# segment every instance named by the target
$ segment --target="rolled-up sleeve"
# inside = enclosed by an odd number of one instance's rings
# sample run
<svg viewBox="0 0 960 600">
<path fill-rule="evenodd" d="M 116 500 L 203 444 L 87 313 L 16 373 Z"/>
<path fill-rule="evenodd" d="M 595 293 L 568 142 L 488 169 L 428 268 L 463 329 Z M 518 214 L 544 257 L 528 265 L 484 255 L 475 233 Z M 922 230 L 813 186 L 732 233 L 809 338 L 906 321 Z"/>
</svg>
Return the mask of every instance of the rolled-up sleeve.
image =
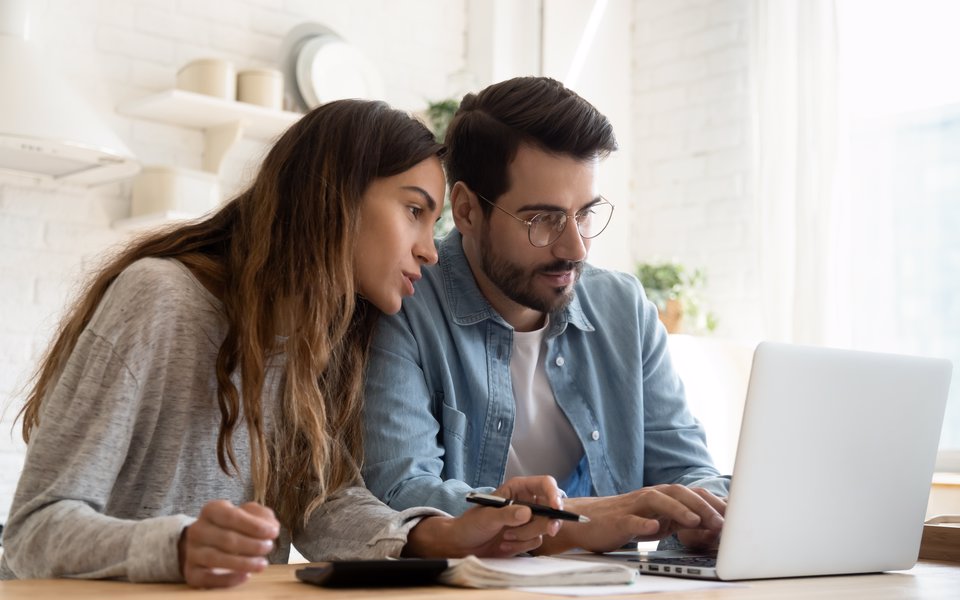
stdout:
<svg viewBox="0 0 960 600">
<path fill-rule="evenodd" d="M 333 560 L 368 559 L 399 557 L 406 543 L 409 533 L 424 517 L 450 515 L 434 508 L 419 507 L 397 512 L 378 500 L 364 487 L 354 486 L 339 490 L 327 499 L 310 517 L 304 529 L 295 536 L 294 544 L 304 557 L 312 561 Z"/>
</svg>

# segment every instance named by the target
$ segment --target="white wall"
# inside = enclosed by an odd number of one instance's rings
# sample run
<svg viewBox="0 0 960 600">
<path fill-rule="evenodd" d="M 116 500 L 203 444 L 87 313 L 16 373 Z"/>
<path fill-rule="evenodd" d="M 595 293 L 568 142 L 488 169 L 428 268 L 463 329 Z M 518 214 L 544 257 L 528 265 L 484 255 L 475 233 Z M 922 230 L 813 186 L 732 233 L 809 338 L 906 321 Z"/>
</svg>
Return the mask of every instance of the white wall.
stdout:
<svg viewBox="0 0 960 600">
<path fill-rule="evenodd" d="M 237 68 L 275 66 L 282 38 L 292 26 L 305 21 L 321 21 L 360 48 L 379 68 L 385 79 L 385 100 L 408 110 L 421 110 L 427 101 L 450 95 L 464 67 L 464 3 L 441 0 L 379 1 L 279 0 L 37 0 L 33 7 L 33 39 L 44 48 L 46 58 L 100 111 L 142 162 L 201 168 L 202 134 L 193 130 L 118 116 L 113 110 L 118 103 L 172 87 L 178 67 L 197 57 L 221 57 L 233 61 Z M 0 179 L 0 405 L 6 408 L 0 419 L 0 522 L 5 521 L 25 451 L 17 430 L 11 432 L 14 416 L 22 404 L 22 387 L 44 349 L 75 283 L 106 248 L 127 238 L 110 225 L 129 214 L 129 182 L 86 191 L 53 185 L 36 185 L 8 176 Z M 223 188 L 232 193 L 248 180 L 266 146 L 245 140 L 227 154 Z"/>
<path fill-rule="evenodd" d="M 630 233 L 632 258 L 640 261 L 677 259 L 689 267 L 704 267 L 708 277 L 704 307 L 717 313 L 720 320 L 718 335 L 749 339 L 759 336 L 759 322 L 757 253 L 759 246 L 754 201 L 749 192 L 750 136 L 750 110 L 748 98 L 748 3 L 744 0 L 638 0 L 634 3 L 633 70 L 633 136 L 627 139 L 633 150 L 632 195 L 635 211 Z"/>
</svg>

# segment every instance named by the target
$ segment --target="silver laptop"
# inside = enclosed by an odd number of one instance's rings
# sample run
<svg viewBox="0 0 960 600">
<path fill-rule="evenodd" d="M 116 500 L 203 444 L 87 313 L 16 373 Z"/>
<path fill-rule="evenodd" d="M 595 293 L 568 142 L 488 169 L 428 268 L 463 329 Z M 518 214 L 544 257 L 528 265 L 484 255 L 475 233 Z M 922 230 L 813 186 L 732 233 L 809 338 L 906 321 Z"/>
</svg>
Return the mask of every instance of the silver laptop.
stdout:
<svg viewBox="0 0 960 600">
<path fill-rule="evenodd" d="M 722 536 L 716 556 L 684 556 L 669 552 L 639 553 L 641 573 L 732 580 L 875 572 L 911 568 L 917 558 L 952 369 L 947 360 L 763 342 L 755 350 Z"/>
</svg>

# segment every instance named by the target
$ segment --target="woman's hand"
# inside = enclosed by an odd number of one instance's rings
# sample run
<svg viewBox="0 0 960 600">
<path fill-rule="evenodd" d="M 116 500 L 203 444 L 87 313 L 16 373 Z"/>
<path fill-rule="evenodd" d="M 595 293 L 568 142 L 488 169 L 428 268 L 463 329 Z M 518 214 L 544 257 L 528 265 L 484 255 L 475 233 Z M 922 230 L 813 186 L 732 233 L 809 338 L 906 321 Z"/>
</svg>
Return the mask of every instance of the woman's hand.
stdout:
<svg viewBox="0 0 960 600">
<path fill-rule="evenodd" d="M 183 530 L 178 545 L 181 571 L 187 584 L 193 587 L 205 588 L 228 587 L 240 584 L 247 580 L 250 573 L 262 571 L 267 565 L 266 555 L 273 550 L 280 526 L 272 510 L 254 502 L 250 502 L 238 507 L 225 500 L 214 500 L 204 505 L 196 522 Z"/>
<path fill-rule="evenodd" d="M 423 519 L 410 533 L 404 551 L 404 556 L 437 557 L 460 557 L 470 555 L 494 557 L 509 556 L 533 550 L 543 544 L 543 536 L 555 536 L 561 527 L 560 521 L 541 517 L 534 517 L 528 507 L 516 505 L 503 508 L 481 507 L 471 508 L 458 518 L 430 517 Z M 553 478 L 548 476 L 536 477 L 519 477 L 509 480 L 493 493 L 498 496 L 540 503 L 556 508 L 562 508 L 562 495 Z"/>
</svg>

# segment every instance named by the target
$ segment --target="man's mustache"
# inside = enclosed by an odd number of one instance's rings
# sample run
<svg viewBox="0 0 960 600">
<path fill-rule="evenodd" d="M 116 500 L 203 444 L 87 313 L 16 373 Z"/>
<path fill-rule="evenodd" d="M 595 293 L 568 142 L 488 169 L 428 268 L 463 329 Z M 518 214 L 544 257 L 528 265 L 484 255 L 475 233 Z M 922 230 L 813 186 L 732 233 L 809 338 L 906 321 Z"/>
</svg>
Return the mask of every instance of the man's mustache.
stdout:
<svg viewBox="0 0 960 600">
<path fill-rule="evenodd" d="M 558 272 L 574 270 L 578 273 L 582 270 L 583 262 L 581 261 L 558 260 L 538 269 L 541 272 Z"/>
</svg>

